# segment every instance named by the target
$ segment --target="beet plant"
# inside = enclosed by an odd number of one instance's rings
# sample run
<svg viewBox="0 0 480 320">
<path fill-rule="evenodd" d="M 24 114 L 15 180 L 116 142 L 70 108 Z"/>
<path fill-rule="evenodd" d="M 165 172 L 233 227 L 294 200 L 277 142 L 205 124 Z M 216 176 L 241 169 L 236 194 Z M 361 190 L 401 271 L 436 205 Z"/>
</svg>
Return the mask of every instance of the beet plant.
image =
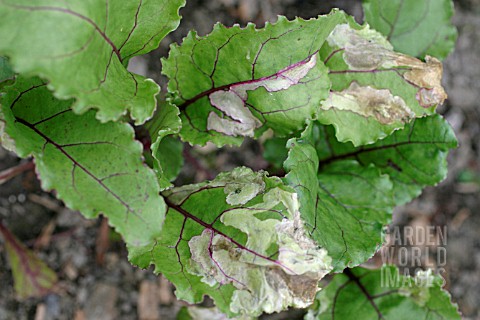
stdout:
<svg viewBox="0 0 480 320">
<path fill-rule="evenodd" d="M 426 270 L 415 278 L 399 276 L 395 284 L 387 287 L 381 284 L 381 271 L 359 267 L 380 249 L 394 208 L 416 198 L 425 186 L 438 184 L 446 175 L 446 156 L 457 143 L 451 126 L 434 110 L 448 98 L 441 84 L 443 60 L 453 47 L 457 32 L 450 22 L 453 7 L 450 0 L 369 0 L 364 2 L 366 23 L 361 25 L 340 9 L 310 20 L 281 18 L 262 27 L 215 24 L 211 33 L 200 38 L 193 30 L 178 44 L 171 44 L 168 57 L 162 58 L 162 73 L 169 78 L 166 98 L 160 98 L 160 88 L 154 81 L 128 71 L 129 59 L 156 49 L 163 38 L 178 26 L 184 0 L 64 1 L 1 0 L 0 5 L 0 72 L 2 145 L 22 157 L 33 157 L 42 187 L 88 218 L 104 215 L 126 243 L 131 263 L 144 269 L 151 265 L 174 284 L 177 297 L 194 305 L 210 295 L 217 309 L 191 308 L 182 310 L 178 318 L 191 319 L 213 318 L 219 312 L 233 318 L 246 319 L 291 308 L 309 308 L 306 319 L 461 319 L 442 286 L 442 279 Z M 239 145 L 248 137 L 264 142 L 265 158 L 286 171 L 282 177 L 240 166 L 213 179 L 192 185 L 172 186 L 182 164 L 182 143 L 201 146 L 211 142 L 220 148 L 227 145 Z M 144 163 L 142 144 L 135 139 L 133 125 L 146 127 L 152 138 L 150 167 Z M 328 273 L 334 276 L 324 289 L 318 284 Z M 395 272 L 395 267 L 387 266 L 383 269 Z"/>
</svg>

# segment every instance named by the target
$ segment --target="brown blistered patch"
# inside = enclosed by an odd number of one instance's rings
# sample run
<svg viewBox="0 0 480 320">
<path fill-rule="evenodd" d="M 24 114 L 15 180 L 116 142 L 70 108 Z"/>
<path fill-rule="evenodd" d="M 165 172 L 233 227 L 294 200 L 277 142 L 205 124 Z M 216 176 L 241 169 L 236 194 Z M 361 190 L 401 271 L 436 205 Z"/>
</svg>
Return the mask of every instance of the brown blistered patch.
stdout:
<svg viewBox="0 0 480 320">
<path fill-rule="evenodd" d="M 405 79 L 419 87 L 416 97 L 420 104 L 424 107 L 431 107 L 435 105 L 442 104 L 447 99 L 447 95 L 441 84 L 443 69 L 442 63 L 437 59 L 430 56 L 426 56 L 426 61 L 419 66 L 412 66 L 412 69 L 403 75 Z"/>
</svg>

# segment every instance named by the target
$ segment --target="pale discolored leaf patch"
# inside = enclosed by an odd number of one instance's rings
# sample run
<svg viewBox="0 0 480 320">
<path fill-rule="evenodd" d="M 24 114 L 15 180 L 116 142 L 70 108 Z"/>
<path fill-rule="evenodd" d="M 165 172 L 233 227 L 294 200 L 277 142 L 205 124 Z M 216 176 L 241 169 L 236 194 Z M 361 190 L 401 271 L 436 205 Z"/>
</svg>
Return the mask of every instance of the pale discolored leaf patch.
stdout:
<svg viewBox="0 0 480 320">
<path fill-rule="evenodd" d="M 172 45 L 168 59 L 162 61 L 162 72 L 170 78 L 168 89 L 170 93 L 171 102 L 178 106 L 181 112 L 182 126 L 180 133 L 183 140 L 195 144 L 203 145 L 209 141 L 219 146 L 227 144 L 240 144 L 244 137 L 257 137 L 269 128 L 278 135 L 285 136 L 304 127 L 306 119 L 314 118 L 320 102 L 328 97 L 330 82 L 328 72 L 318 54 L 327 37 L 338 23 L 345 23 L 346 15 L 340 11 L 335 11 L 331 14 L 308 20 L 298 18 L 291 21 L 284 17 L 279 17 L 276 23 L 266 23 L 264 28 L 257 29 L 252 23 L 243 28 L 237 25 L 230 27 L 217 24 L 209 35 L 200 38 L 193 31 L 185 38 L 180 46 Z"/>
<path fill-rule="evenodd" d="M 382 124 L 392 124 L 396 122 L 400 122 L 404 123 L 408 122 L 416 116 L 408 107 L 403 99 L 397 96 L 393 96 L 389 90 L 385 89 L 376 89 L 369 86 L 359 86 L 356 82 L 352 82 L 349 88 L 340 92 L 333 91 L 328 99 L 322 102 L 322 108 L 326 110 L 333 108 L 340 110 L 344 110 L 353 112 L 365 117 L 373 117 Z"/>
<path fill-rule="evenodd" d="M 151 263 L 156 264 L 156 272 L 161 272 L 177 287 L 176 296 L 191 302 L 200 302 L 204 294 L 212 296 L 220 310 L 229 315 L 259 316 L 263 312 L 278 312 L 289 307 L 306 307 L 312 303 L 318 288 L 318 281 L 332 270 L 331 260 L 325 249 L 321 248 L 308 236 L 300 216 L 297 194 L 277 178 L 268 178 L 264 172 L 255 173 L 250 169 L 242 167 L 234 169 L 231 173 L 223 173 L 211 182 L 171 189 L 164 194 L 169 208 L 163 233 L 152 248 L 130 251 L 132 261 L 144 267 Z"/>
<path fill-rule="evenodd" d="M 424 107 L 431 107 L 438 104 L 442 104 L 447 98 L 447 94 L 441 84 L 441 82 L 443 71 L 443 65 L 439 60 L 433 57 L 426 56 L 426 63 L 421 63 L 419 67 L 412 64 L 412 69 L 404 74 L 404 78 L 408 81 L 420 87 L 416 97 L 420 104 Z"/>
<path fill-rule="evenodd" d="M 218 91 L 213 93 L 209 96 L 211 104 L 231 119 L 226 118 L 222 118 L 214 112 L 210 112 L 207 122 L 207 129 L 216 131 L 231 136 L 246 136 L 253 137 L 255 129 L 261 126 L 261 122 L 255 117 L 249 109 L 245 107 L 245 101 L 234 92 L 230 91 Z"/>
<path fill-rule="evenodd" d="M 338 24 L 326 39 L 326 43 L 321 50 L 320 55 L 329 69 L 329 77 L 332 83 L 330 97 L 323 102 L 317 117 L 322 124 L 335 126 L 337 139 L 342 142 L 350 141 L 356 146 L 372 144 L 402 128 L 414 119 L 433 114 L 437 105 L 442 104 L 447 96 L 441 84 L 442 72 L 442 65 L 437 59 L 427 56 L 425 62 L 418 59 L 392 50 L 392 46 L 382 34 L 366 26 L 360 26 L 351 21 L 348 23 Z"/>
<path fill-rule="evenodd" d="M 407 70 L 403 75 L 404 79 L 418 88 L 419 93 L 417 97 L 422 106 L 429 107 L 443 103 L 447 96 L 441 84 L 443 69 L 441 62 L 437 58 L 427 56 L 425 63 L 416 58 L 399 53 L 393 51 L 391 45 L 377 32 L 367 27 L 358 31 L 352 28 L 347 24 L 341 24 L 336 27 L 327 39 L 329 44 L 344 48 L 343 56 L 345 61 L 352 70 L 364 71 L 373 70 L 380 68 L 385 68 L 400 67 Z M 426 91 L 431 91 L 428 95 Z"/>
<path fill-rule="evenodd" d="M 228 173 L 220 173 L 212 183 L 212 186 L 224 186 L 224 191 L 227 196 L 226 198 L 226 202 L 231 205 L 243 205 L 252 199 L 260 193 L 263 193 L 265 189 L 264 174 L 260 172 L 253 175 L 250 170 L 240 170 L 236 169 Z"/>
<path fill-rule="evenodd" d="M 259 128 L 263 124 L 251 112 L 246 105 L 248 97 L 247 91 L 255 90 L 261 87 L 265 88 L 269 92 L 275 92 L 288 89 L 290 87 L 299 83 L 317 63 L 317 55 L 315 54 L 305 60 L 288 67 L 271 76 L 252 81 L 232 85 L 228 91 L 216 91 L 209 95 L 211 104 L 226 115 L 232 118 L 232 120 L 220 118 L 215 112 L 210 112 L 208 119 L 207 129 L 216 131 L 227 135 L 240 136 L 238 135 L 253 137 L 255 129 Z"/>
</svg>

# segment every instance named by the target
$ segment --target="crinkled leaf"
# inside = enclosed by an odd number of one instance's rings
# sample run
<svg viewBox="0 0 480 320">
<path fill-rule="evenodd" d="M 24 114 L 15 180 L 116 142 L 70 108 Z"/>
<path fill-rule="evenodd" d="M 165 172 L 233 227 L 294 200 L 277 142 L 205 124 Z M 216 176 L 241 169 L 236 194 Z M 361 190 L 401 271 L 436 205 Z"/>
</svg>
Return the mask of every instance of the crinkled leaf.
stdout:
<svg viewBox="0 0 480 320">
<path fill-rule="evenodd" d="M 402 128 L 416 117 L 421 117 L 433 113 L 436 105 L 441 104 L 446 98 L 446 94 L 441 85 L 442 65 L 437 59 L 427 56 L 426 63 L 409 56 L 391 51 L 392 47 L 384 37 L 379 33 L 366 27 L 360 27 L 354 22 L 337 25 L 328 37 L 327 42 L 320 52 L 322 59 L 330 70 L 329 75 L 332 82 L 332 88 L 329 98 L 322 102 L 318 118 L 321 123 L 335 126 L 337 139 L 342 142 L 351 141 L 355 146 L 369 144 L 386 137 L 394 131 Z"/>
<path fill-rule="evenodd" d="M 364 167 L 354 160 L 347 160 L 335 162 L 325 166 L 319 171 L 319 160 L 313 142 L 313 127 L 311 124 L 299 139 L 292 139 L 287 143 L 290 149 L 288 157 L 285 163 L 285 169 L 289 172 L 286 177 L 288 184 L 295 188 L 299 196 L 301 217 L 305 222 L 309 235 L 320 245 L 325 248 L 333 259 L 334 271 L 341 271 L 347 266 L 356 266 L 365 261 L 374 254 L 383 242 L 384 234 L 383 229 L 385 224 L 389 223 L 393 202 L 392 185 L 387 175 L 381 175 L 380 171 L 372 165 Z"/>
<path fill-rule="evenodd" d="M 130 250 L 130 260 L 143 268 L 155 263 L 157 272 L 164 274 L 176 287 L 176 296 L 191 303 L 199 303 L 205 294 L 212 296 L 221 311 L 230 315 L 240 314 L 252 316 L 284 310 L 289 306 L 307 307 L 318 289 L 318 281 L 331 270 L 331 258 L 308 237 L 299 216 L 297 196 L 290 188 L 284 186 L 278 178 L 267 178 L 263 172 L 256 173 L 244 167 L 220 175 L 211 182 L 174 188 L 163 193 L 169 208 L 162 234 L 152 247 Z"/>
<path fill-rule="evenodd" d="M 57 280 L 55 272 L 51 269 L 30 250 L 25 247 L 7 228 L 0 223 L 0 234 L 3 238 L 7 256 L 12 271 L 14 282 L 14 286 L 16 294 L 19 299 L 26 299 L 32 297 L 41 297 L 51 292 Z"/>
<path fill-rule="evenodd" d="M 169 136 L 178 133 L 181 127 L 181 121 L 179 117 L 179 111 L 177 107 L 167 102 L 161 104 L 157 113 L 146 125 L 154 143 L 151 145 L 152 155 L 154 159 L 153 166 L 158 178 L 159 184 L 161 189 L 165 189 L 172 186 L 171 182 L 179 173 L 183 164 L 183 145 L 179 140 Z"/>
<path fill-rule="evenodd" d="M 15 74 L 12 69 L 6 58 L 0 56 L 0 89 L 4 86 L 9 83 L 13 80 Z"/>
<path fill-rule="evenodd" d="M 396 205 L 401 205 L 418 196 L 423 188 L 428 185 L 434 185 L 445 179 L 447 172 L 447 155 L 450 149 L 455 148 L 457 144 L 454 132 L 447 122 L 439 114 L 424 118 L 420 118 L 405 126 L 405 129 L 398 131 L 385 139 L 371 145 L 360 147 L 355 147 L 350 143 L 339 143 L 335 138 L 333 130 L 330 126 L 326 127 L 318 125 L 314 128 L 315 134 L 315 145 L 321 166 L 346 159 L 355 159 L 365 166 L 373 164 L 384 174 L 388 174 L 392 181 Z"/>
<path fill-rule="evenodd" d="M 129 58 L 155 49 L 166 34 L 175 29 L 179 22 L 178 9 L 184 4 L 184 0 L 74 1 L 61 1 L 47 0 L 39 2 L 24 0 L 2 0 L 0 4 L 0 53 L 9 57 L 15 71 L 30 76 L 36 75 L 48 80 L 48 87 L 55 91 L 55 97 L 62 99 L 76 98 L 76 102 L 72 107 L 75 112 L 82 113 L 91 108 L 98 109 L 97 118 L 103 122 L 117 119 L 128 111 L 137 124 L 142 123 L 151 116 L 155 108 L 155 97 L 159 90 L 158 86 L 151 80 L 128 72 L 126 68 Z"/>
<path fill-rule="evenodd" d="M 457 310 L 457 305 L 452 303 L 450 296 L 446 291 L 442 290 L 443 280 L 440 276 L 431 275 L 431 270 L 418 272 L 415 277 L 401 275 L 395 266 L 385 266 L 377 270 L 371 270 L 360 268 L 349 270 L 344 274 L 339 274 L 334 277 L 331 283 L 318 294 L 314 305 L 306 316 L 304 320 L 321 320 L 382 319 L 386 320 L 401 319 L 424 319 L 433 320 L 437 319 L 460 320 L 461 318 Z"/>
<path fill-rule="evenodd" d="M 388 1 L 374 0 L 364 0 L 363 5 L 365 16 L 365 21 L 373 28 L 385 35 L 397 51 L 410 55 L 423 58 L 427 55 L 435 56 L 439 59 L 444 59 L 453 50 L 457 36 L 457 32 L 451 21 L 454 11 L 453 0 L 392 0 Z"/>
<path fill-rule="evenodd" d="M 199 38 L 193 31 L 184 39 L 181 46 L 172 46 L 168 59 L 163 60 L 163 73 L 170 78 L 168 88 L 173 96 L 172 101 L 181 109 L 183 126 L 181 133 L 183 139 L 192 143 L 203 145 L 209 140 L 218 145 L 231 144 L 239 144 L 244 136 L 253 136 L 267 128 L 273 129 L 277 134 L 285 135 L 304 126 L 305 120 L 314 116 L 321 100 L 327 98 L 330 85 L 327 75 L 327 70 L 319 59 L 317 53 L 324 43 L 326 38 L 337 24 L 347 21 L 344 13 L 336 11 L 331 14 L 306 21 L 300 18 L 290 21 L 281 16 L 275 24 L 267 23 L 264 29 L 257 29 L 250 23 L 245 29 L 236 25 L 230 28 L 217 24 L 211 34 Z"/>
<path fill-rule="evenodd" d="M 142 145 L 135 141 L 133 129 L 127 124 L 109 122 L 104 125 L 95 119 L 95 114 L 92 110 L 80 116 L 73 113 L 71 109 L 72 101 L 56 100 L 41 80 L 19 78 L 14 86 L 6 88 L 6 94 L 1 101 L 3 117 L 6 124 L 5 133 L 14 140 L 17 154 L 22 157 L 33 155 L 43 188 L 49 190 L 55 189 L 58 197 L 64 201 L 68 207 L 81 211 L 86 217 L 92 218 L 101 213 L 108 217 L 109 221 L 131 246 L 147 245 L 159 234 L 166 209 L 164 202 L 159 195 L 159 189 L 154 173 L 142 163 Z"/>
</svg>

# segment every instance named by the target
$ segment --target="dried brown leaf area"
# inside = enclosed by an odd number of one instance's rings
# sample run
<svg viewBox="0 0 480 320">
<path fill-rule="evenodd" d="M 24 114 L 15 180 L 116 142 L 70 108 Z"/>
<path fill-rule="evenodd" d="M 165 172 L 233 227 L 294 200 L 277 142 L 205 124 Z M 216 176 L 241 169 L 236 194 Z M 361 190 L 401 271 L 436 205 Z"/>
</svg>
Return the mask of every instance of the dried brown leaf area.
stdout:
<svg viewBox="0 0 480 320">
<path fill-rule="evenodd" d="M 438 104 L 442 104 L 447 98 L 447 94 L 441 84 L 442 75 L 443 73 L 443 65 L 439 60 L 433 57 L 427 56 L 425 63 L 421 62 L 419 67 L 413 67 L 412 63 L 412 70 L 405 73 L 404 78 L 408 81 L 421 88 L 420 89 L 417 94 L 417 99 L 423 107 L 430 107 Z"/>
<path fill-rule="evenodd" d="M 431 107 L 443 103 L 447 95 L 441 84 L 443 70 L 442 63 L 437 59 L 433 57 L 427 56 L 425 62 L 413 57 L 399 53 L 393 51 L 391 46 L 386 39 L 377 32 L 368 28 L 357 30 L 353 29 L 347 24 L 341 24 L 336 27 L 327 39 L 330 46 L 340 48 L 343 53 L 343 58 L 349 69 L 354 71 L 375 72 L 383 70 L 391 70 L 395 72 L 411 85 L 417 88 L 418 92 L 416 97 L 421 106 L 426 107 Z"/>
</svg>

